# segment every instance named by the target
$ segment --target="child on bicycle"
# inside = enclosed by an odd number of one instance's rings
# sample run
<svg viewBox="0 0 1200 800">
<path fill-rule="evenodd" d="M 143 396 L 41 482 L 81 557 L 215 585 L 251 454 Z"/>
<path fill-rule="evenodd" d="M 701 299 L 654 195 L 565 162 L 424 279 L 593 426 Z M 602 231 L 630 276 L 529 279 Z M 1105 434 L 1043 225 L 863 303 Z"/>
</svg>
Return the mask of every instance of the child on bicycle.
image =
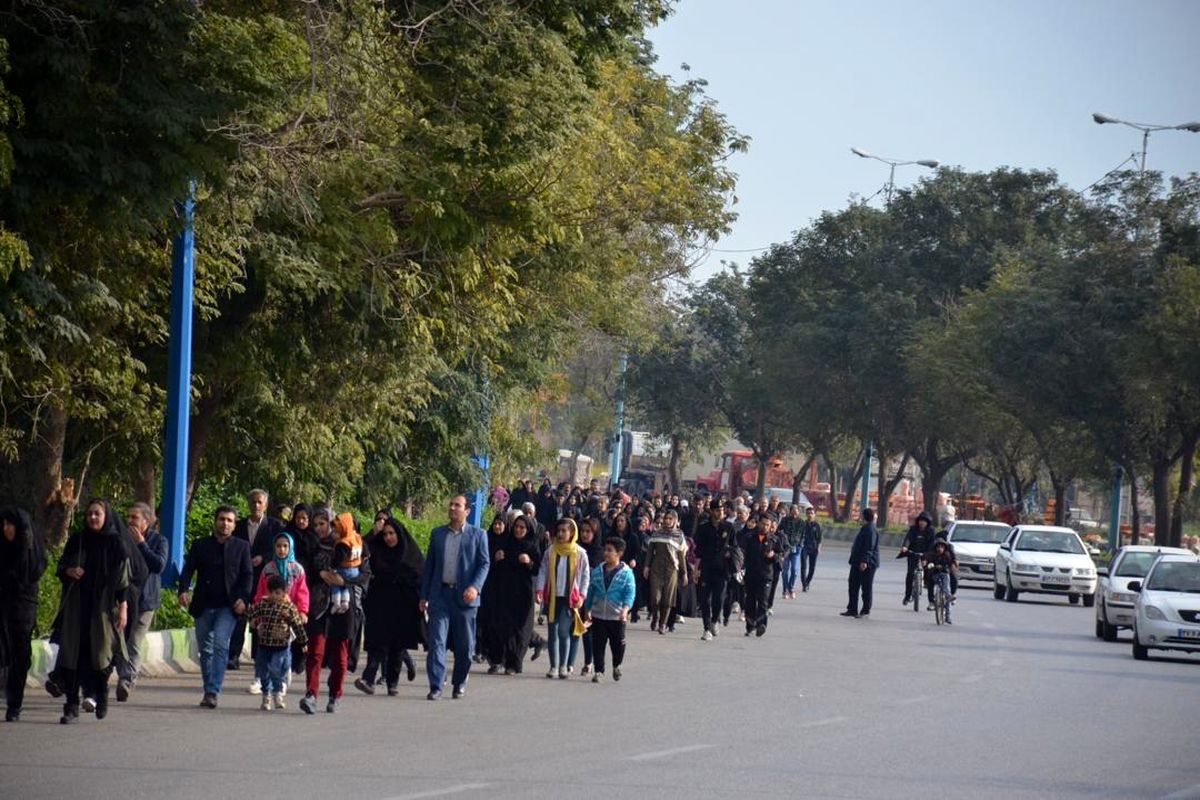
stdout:
<svg viewBox="0 0 1200 800">
<path fill-rule="evenodd" d="M 945 539 L 936 539 L 932 549 L 924 558 L 926 583 L 928 587 L 929 601 L 932 608 L 935 601 L 935 586 L 940 585 L 945 595 L 946 600 L 945 611 L 945 624 L 951 624 L 951 575 L 957 571 L 957 562 L 955 556 L 948 543 Z"/>
</svg>

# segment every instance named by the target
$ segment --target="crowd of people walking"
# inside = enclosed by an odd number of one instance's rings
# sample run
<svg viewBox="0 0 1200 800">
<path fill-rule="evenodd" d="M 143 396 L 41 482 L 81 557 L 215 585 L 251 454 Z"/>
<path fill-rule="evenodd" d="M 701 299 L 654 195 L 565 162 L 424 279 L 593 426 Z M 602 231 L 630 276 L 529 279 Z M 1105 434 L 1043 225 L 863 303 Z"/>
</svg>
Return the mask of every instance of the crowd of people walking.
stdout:
<svg viewBox="0 0 1200 800">
<path fill-rule="evenodd" d="M 449 523 L 434 530 L 425 553 L 403 523 L 385 508 L 364 534 L 353 516 L 322 504 L 279 507 L 270 515 L 268 493 L 257 489 L 247 496 L 248 515 L 240 519 L 232 505 L 216 508 L 210 533 L 190 543 L 176 587 L 180 603 L 194 619 L 202 686 L 201 708 L 218 708 L 228 670 L 240 670 L 247 628 L 255 676 L 249 688 L 267 712 L 286 708 L 289 685 L 303 682 L 298 709 L 313 715 L 323 699 L 326 713 L 338 712 L 349 673 L 361 671 L 352 686 L 365 694 L 399 694 L 401 678 L 416 681 L 414 651 L 424 646 L 429 700 L 466 696 L 472 664 L 483 663 L 490 674 L 519 675 L 545 651 L 548 679 L 566 680 L 578 675 L 595 683 L 621 680 L 629 626 L 645 619 L 658 636 L 674 633 L 684 617 L 702 620 L 701 641 L 712 642 L 736 619 L 747 637 L 764 637 L 776 598 L 809 590 L 822 544 L 822 529 L 812 512 L 770 500 L 633 496 L 592 486 L 553 486 L 547 479 L 536 490 L 530 481 L 492 492 L 487 529 L 468 524 L 468 499 L 456 495 L 448 505 Z M 162 576 L 168 563 L 167 540 L 156 530 L 153 509 L 134 503 L 123 520 L 105 500 L 93 500 L 84 509 L 82 528 L 68 539 L 56 566 L 63 593 L 51 634 L 57 658 L 43 686 L 63 703 L 62 724 L 76 724 L 83 712 L 106 718 L 113 672 L 118 703 L 134 693 L 147 632 L 162 601 Z M 36 620 L 39 581 L 48 564 L 45 548 L 26 512 L 3 508 L 0 544 L 0 658 L 6 669 L 7 720 L 19 720 L 30 663 L 30 639 Z"/>
</svg>

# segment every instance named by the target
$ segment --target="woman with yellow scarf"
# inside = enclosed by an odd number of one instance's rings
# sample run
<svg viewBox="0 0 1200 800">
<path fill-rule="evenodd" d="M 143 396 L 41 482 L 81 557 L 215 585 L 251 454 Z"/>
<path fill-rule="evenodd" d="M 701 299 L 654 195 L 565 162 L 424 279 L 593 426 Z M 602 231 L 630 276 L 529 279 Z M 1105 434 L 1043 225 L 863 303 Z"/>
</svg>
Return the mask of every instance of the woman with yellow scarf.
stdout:
<svg viewBox="0 0 1200 800">
<path fill-rule="evenodd" d="M 557 523 L 553 542 L 544 554 L 536 585 L 538 603 L 543 606 L 548 620 L 550 669 L 545 677 L 565 680 L 572 672 L 584 626 L 579 614 L 588 590 L 590 578 L 590 567 L 586 552 L 577 544 L 578 528 L 573 518 L 562 518 Z"/>
</svg>

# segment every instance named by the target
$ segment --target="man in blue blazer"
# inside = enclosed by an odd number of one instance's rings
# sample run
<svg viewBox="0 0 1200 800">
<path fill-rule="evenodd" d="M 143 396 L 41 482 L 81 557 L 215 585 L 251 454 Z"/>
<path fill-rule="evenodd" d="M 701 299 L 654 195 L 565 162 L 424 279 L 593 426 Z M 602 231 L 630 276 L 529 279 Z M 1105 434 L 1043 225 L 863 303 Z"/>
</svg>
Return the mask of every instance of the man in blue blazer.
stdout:
<svg viewBox="0 0 1200 800">
<path fill-rule="evenodd" d="M 423 567 L 420 608 L 428 617 L 427 655 L 426 664 L 430 688 L 428 700 L 438 700 L 442 695 L 446 674 L 447 636 L 451 634 L 454 643 L 453 698 L 458 699 L 464 696 L 475 645 L 476 619 L 480 596 L 490 565 L 489 551 L 485 530 L 466 523 L 469 506 L 465 496 L 457 495 L 449 503 L 450 524 L 433 530 Z"/>
</svg>

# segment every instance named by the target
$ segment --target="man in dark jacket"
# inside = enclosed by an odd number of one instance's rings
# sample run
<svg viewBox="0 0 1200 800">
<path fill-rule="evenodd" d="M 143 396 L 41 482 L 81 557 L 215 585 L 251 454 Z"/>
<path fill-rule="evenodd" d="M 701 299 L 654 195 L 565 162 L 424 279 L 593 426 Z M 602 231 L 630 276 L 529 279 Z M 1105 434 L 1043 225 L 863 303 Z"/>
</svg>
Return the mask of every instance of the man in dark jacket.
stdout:
<svg viewBox="0 0 1200 800">
<path fill-rule="evenodd" d="M 902 542 L 899 557 L 908 556 L 903 605 L 907 605 L 911 600 L 920 603 L 920 591 L 914 596 L 912 590 L 913 575 L 917 565 L 923 555 L 932 550 L 934 531 L 932 524 L 932 518 L 927 512 L 922 511 L 907 532 Z"/>
<path fill-rule="evenodd" d="M 745 558 L 744 597 L 744 608 L 746 620 L 746 637 L 753 632 L 759 637 L 764 635 L 767 627 L 769 598 L 772 579 L 778 564 L 778 557 L 782 547 L 775 531 L 775 522 L 769 514 L 763 514 L 756 526 L 744 528 L 740 542 Z"/>
<path fill-rule="evenodd" d="M 704 521 L 700 523 L 695 538 L 697 554 L 700 564 L 699 602 L 704 628 L 701 640 L 708 641 L 719 635 L 718 621 L 721 617 L 731 562 L 728 558 L 728 550 L 734 543 L 735 534 L 732 526 L 724 520 L 724 512 L 719 503 L 714 503 Z"/>
<path fill-rule="evenodd" d="M 817 520 L 815 509 L 811 506 L 806 509 L 806 517 L 802 533 L 800 578 L 802 586 L 802 591 L 807 592 L 815 571 L 815 564 L 820 550 L 822 539 L 822 530 L 820 524 Z"/>
<path fill-rule="evenodd" d="M 253 570 L 253 582 L 256 587 L 264 565 L 273 558 L 274 538 L 286 525 L 281 520 L 270 517 L 266 513 L 269 503 L 268 493 L 261 489 L 254 489 L 246 496 L 250 515 L 238 522 L 233 534 L 235 538 L 241 539 L 250 545 Z M 228 669 L 236 670 L 240 668 L 240 657 L 244 648 L 246 622 L 244 617 L 239 617 L 230 641 L 230 654 Z M 261 690 L 257 676 L 251 684 L 250 693 L 258 694 Z"/>
<path fill-rule="evenodd" d="M 134 503 L 127 512 L 127 528 L 146 567 L 146 577 L 140 588 L 134 616 L 135 604 L 130 603 L 131 610 L 125 634 L 128 657 L 117 664 L 118 680 L 115 696 L 119 702 L 127 701 L 131 690 L 136 682 L 146 636 L 152 624 L 156 612 L 161 606 L 161 577 L 168 560 L 168 542 L 154 527 L 155 519 L 153 510 L 146 503 Z"/>
<path fill-rule="evenodd" d="M 236 523 L 236 509 L 223 505 L 215 511 L 213 535 L 196 541 L 188 551 L 179 582 L 179 605 L 186 607 L 195 619 L 195 630 L 205 691 L 200 706 L 211 709 L 216 708 L 227 666 L 230 639 L 238 617 L 243 615 L 253 596 L 253 572 L 249 543 L 232 536 Z M 194 597 L 188 594 L 193 575 L 197 578 Z"/>
<path fill-rule="evenodd" d="M 873 509 L 866 507 L 862 509 L 863 524 L 854 541 L 849 560 L 850 567 L 849 578 L 849 603 L 846 611 L 840 615 L 855 618 L 868 616 L 872 605 L 873 579 L 879 564 L 879 536 L 874 524 L 875 514 Z M 858 603 L 861 590 L 861 611 Z"/>
</svg>

